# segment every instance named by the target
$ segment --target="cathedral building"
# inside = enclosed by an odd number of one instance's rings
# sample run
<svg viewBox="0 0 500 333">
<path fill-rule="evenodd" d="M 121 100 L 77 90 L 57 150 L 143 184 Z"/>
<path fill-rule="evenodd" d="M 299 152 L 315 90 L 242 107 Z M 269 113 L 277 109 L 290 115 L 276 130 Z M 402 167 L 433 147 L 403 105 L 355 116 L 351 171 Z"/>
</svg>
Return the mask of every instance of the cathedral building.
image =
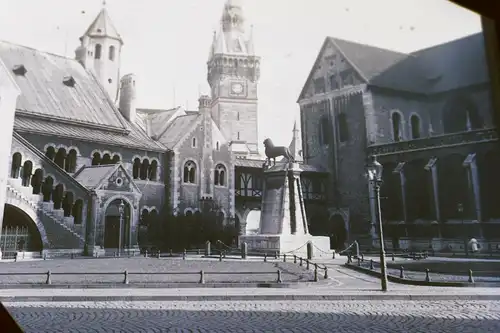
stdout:
<svg viewBox="0 0 500 333">
<path fill-rule="evenodd" d="M 303 148 L 305 161 L 309 165 L 327 170 L 329 177 L 328 200 L 329 214 L 326 218 L 339 243 L 356 239 L 370 247 L 377 239 L 377 210 L 373 192 L 364 176 L 368 156 L 375 155 L 384 168 L 383 184 L 381 188 L 381 210 L 387 247 L 463 251 L 465 242 L 474 237 L 495 250 L 500 242 L 500 211 L 495 192 L 500 184 L 500 158 L 497 133 L 494 127 L 492 100 L 483 33 L 479 33 L 408 54 L 401 53 L 330 37 L 326 38 L 298 100 L 300 106 Z"/>
<path fill-rule="evenodd" d="M 9 164 L 3 223 L 1 227 L 0 252 L 16 252 L 21 241 L 26 252 L 50 251 L 52 255 L 87 249 L 89 253 L 114 251 L 118 248 L 134 250 L 140 246 L 139 232 L 165 209 L 176 214 L 199 214 L 207 204 L 224 223 L 234 223 L 244 234 L 248 213 L 259 209 L 262 190 L 262 159 L 259 154 L 258 129 L 258 86 L 261 59 L 255 54 L 252 33 L 245 30 L 241 1 L 227 0 L 223 10 L 220 30 L 215 34 L 209 50 L 207 77 L 212 96 L 200 96 L 198 110 L 187 110 L 181 107 L 170 109 L 142 109 L 137 103 L 135 74 L 120 75 L 120 60 L 124 41 L 113 24 L 107 10 L 103 8 L 81 38 L 73 59 L 6 42 L 0 40 L 0 71 L 3 75 L 0 86 L 10 85 L 11 89 L 0 89 L 0 108 L 15 108 L 14 126 Z M 304 193 L 310 212 L 325 209 L 323 180 L 326 170 L 304 165 Z M 298 157 L 300 135 L 295 128 L 291 145 Z"/>
</svg>

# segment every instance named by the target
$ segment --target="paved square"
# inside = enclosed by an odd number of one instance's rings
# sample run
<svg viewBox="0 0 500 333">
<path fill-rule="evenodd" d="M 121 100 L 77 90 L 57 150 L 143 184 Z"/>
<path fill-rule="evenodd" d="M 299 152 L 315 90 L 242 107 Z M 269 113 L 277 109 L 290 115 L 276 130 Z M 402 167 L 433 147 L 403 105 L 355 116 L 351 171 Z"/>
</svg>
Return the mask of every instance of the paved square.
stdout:
<svg viewBox="0 0 500 333">
<path fill-rule="evenodd" d="M 27 333 L 78 333 L 125 332 L 135 333 L 158 332 L 212 332 L 217 333 L 232 332 L 310 332 L 314 333 L 335 332 L 371 333 L 404 332 L 454 333 L 467 332 L 500 332 L 500 302 L 484 301 L 437 301 L 433 302 L 397 301 L 300 301 L 283 302 L 269 301 L 254 302 L 250 301 L 218 302 L 96 302 L 60 303 L 4 303 Z"/>
</svg>

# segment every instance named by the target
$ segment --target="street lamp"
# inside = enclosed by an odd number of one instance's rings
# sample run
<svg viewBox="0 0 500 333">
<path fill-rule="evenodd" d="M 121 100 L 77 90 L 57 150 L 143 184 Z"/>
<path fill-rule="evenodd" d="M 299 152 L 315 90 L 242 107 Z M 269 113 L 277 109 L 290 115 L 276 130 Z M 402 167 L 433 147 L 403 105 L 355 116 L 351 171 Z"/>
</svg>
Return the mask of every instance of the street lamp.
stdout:
<svg viewBox="0 0 500 333">
<path fill-rule="evenodd" d="M 464 233 L 464 247 L 465 255 L 468 256 L 468 249 L 467 238 L 467 234 L 465 229 L 464 218 L 464 207 L 462 203 L 458 203 L 457 205 L 457 209 L 460 215 L 461 219 L 462 229 Z"/>
<path fill-rule="evenodd" d="M 122 245 L 122 234 L 123 222 L 124 206 L 123 200 L 121 200 L 121 201 L 118 208 L 119 208 L 120 219 L 119 220 L 119 232 L 118 249 L 118 257 L 120 256 Z"/>
<path fill-rule="evenodd" d="M 388 280 L 387 275 L 387 270 L 385 258 L 385 252 L 383 234 L 383 229 L 381 212 L 380 195 L 380 189 L 382 182 L 382 176 L 383 166 L 377 160 L 375 155 L 371 156 L 371 162 L 367 166 L 366 171 L 368 180 L 372 185 L 374 189 L 375 198 L 376 202 L 377 218 L 379 230 L 380 259 L 381 271 L 381 287 L 382 291 L 387 291 Z"/>
</svg>

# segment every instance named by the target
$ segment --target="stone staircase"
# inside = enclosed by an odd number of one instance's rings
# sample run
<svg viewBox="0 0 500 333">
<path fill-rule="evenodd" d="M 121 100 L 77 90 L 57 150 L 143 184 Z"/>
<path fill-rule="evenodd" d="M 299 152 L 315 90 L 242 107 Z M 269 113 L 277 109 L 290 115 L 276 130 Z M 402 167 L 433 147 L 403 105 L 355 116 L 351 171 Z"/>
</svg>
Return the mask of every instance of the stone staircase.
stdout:
<svg viewBox="0 0 500 333">
<path fill-rule="evenodd" d="M 62 210 L 53 210 L 53 202 L 43 202 L 42 195 L 32 194 L 32 187 L 23 187 L 19 179 L 15 179 L 9 178 L 7 182 L 7 195 L 15 197 L 31 207 L 37 214 L 45 229 L 50 245 L 51 249 L 83 249 L 85 241 L 83 234 L 82 225 L 74 226 L 72 217 L 64 217 Z"/>
</svg>

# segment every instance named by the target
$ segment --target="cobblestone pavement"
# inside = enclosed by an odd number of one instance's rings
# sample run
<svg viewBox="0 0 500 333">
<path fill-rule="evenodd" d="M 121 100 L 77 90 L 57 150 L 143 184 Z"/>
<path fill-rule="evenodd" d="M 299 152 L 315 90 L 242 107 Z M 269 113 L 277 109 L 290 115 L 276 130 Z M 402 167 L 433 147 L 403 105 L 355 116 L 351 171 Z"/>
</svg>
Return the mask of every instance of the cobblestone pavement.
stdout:
<svg viewBox="0 0 500 333">
<path fill-rule="evenodd" d="M 277 269 L 281 270 L 283 282 L 305 282 L 313 280 L 313 272 L 291 262 L 286 262 L 271 260 L 267 262 L 259 261 L 226 260 L 221 262 L 217 259 L 203 260 L 194 258 L 186 260 L 175 258 L 151 258 L 137 257 L 133 258 L 62 259 L 35 261 L 0 263 L 0 273 L 11 273 L 7 275 L 0 275 L 0 284 L 27 283 L 45 283 L 47 271 L 51 271 L 52 284 L 60 284 L 119 283 L 123 282 L 123 271 L 128 270 L 130 283 L 149 283 L 198 282 L 200 278 L 199 271 L 204 270 L 206 283 L 215 282 L 223 283 L 240 282 L 275 282 L 277 278 Z M 236 274 L 243 272 L 273 272 L 270 274 Z M 57 275 L 57 272 L 78 273 L 78 275 Z M 40 275 L 16 275 L 16 273 L 40 273 Z M 161 275 L 160 272 L 175 272 L 175 275 Z M 121 273 L 116 275 L 105 275 L 106 272 Z M 223 272 L 231 274 L 210 274 L 210 272 Z M 196 274 L 177 274 L 181 272 L 190 272 Z M 82 273 L 101 273 L 93 275 L 86 275 Z M 140 276 L 133 273 L 144 273 Z"/>
<path fill-rule="evenodd" d="M 234 302 L 133 302 L 65 303 L 5 303 L 6 307 L 27 333 L 31 332 L 38 333 L 72 333 L 129 332 L 133 333 L 154 332 L 281 332 L 359 332 L 433 332 L 452 333 L 469 332 L 500 332 L 500 302 L 440 301 L 431 302 L 399 301 L 322 301 L 308 302 L 304 301 L 284 302 L 263 301 L 259 302 Z"/>
</svg>

